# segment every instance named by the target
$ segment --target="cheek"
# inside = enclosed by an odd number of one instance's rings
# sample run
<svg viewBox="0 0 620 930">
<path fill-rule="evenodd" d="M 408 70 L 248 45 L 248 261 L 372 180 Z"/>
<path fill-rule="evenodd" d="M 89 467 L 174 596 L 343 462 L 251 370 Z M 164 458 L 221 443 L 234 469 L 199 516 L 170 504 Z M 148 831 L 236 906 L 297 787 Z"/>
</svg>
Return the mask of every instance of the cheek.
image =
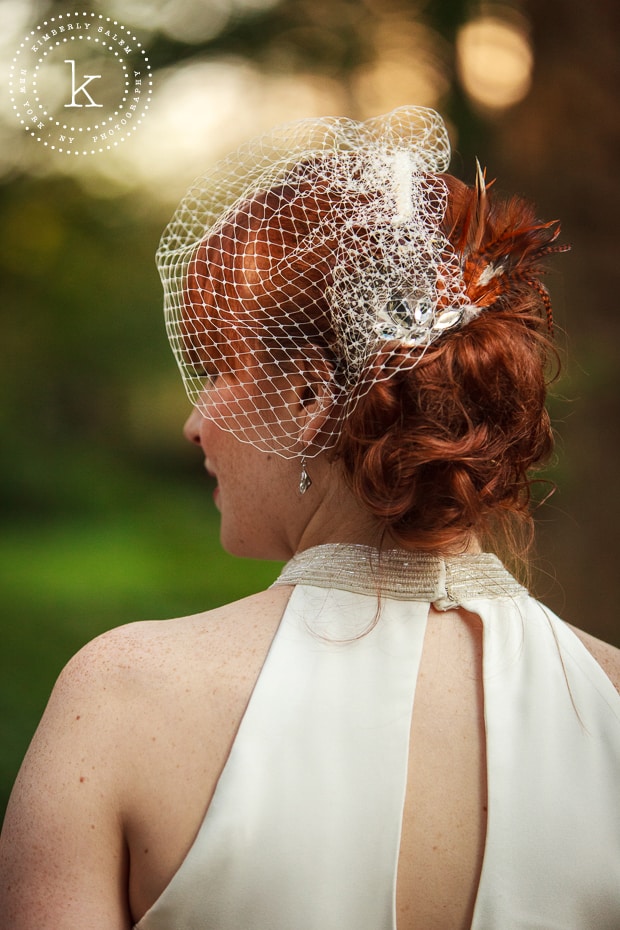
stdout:
<svg viewBox="0 0 620 930">
<path fill-rule="evenodd" d="M 212 389 L 199 406 L 204 419 L 203 433 L 207 439 L 212 438 L 214 429 L 234 437 L 242 437 L 260 447 L 269 435 L 269 430 L 265 422 L 264 413 L 259 410 L 255 399 L 250 396 L 249 392 L 237 386 L 234 392 L 225 387 L 221 389 Z"/>
<path fill-rule="evenodd" d="M 199 433 L 200 443 L 206 457 L 214 449 L 217 443 L 217 439 L 222 431 L 216 424 L 211 417 L 202 416 Z"/>
<path fill-rule="evenodd" d="M 303 443 L 300 437 L 301 426 L 290 410 L 278 386 L 264 378 L 255 383 L 237 381 L 232 385 L 213 386 L 205 395 L 198 406 L 204 418 L 224 431 L 264 453 L 276 451 L 295 456 L 303 450 Z"/>
</svg>

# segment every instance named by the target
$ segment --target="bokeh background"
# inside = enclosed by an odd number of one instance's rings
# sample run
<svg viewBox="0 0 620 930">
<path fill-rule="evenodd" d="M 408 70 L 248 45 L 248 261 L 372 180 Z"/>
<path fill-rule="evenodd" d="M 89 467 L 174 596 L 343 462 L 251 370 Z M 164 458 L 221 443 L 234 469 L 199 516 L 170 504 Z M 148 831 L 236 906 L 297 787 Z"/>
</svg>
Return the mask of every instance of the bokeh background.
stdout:
<svg viewBox="0 0 620 930">
<path fill-rule="evenodd" d="M 567 619 L 617 644 L 620 638 L 616 615 L 618 528 L 620 520 L 618 404 L 620 316 L 617 312 L 620 124 L 620 6 L 613 0 L 501 0 L 491 3 L 439 0 L 109 0 L 68 6 L 36 0 L 0 0 L 0 217 L 1 331 L 0 401 L 2 525 L 0 535 L 0 802 L 2 806 L 54 680 L 69 656 L 95 634 L 123 622 L 195 612 L 254 591 L 274 579 L 279 566 L 231 559 L 219 550 L 217 518 L 198 454 L 185 446 L 179 433 L 188 408 L 164 335 L 153 255 L 162 227 L 193 177 L 238 142 L 276 123 L 325 114 L 365 118 L 406 103 L 435 106 L 446 116 L 454 144 L 453 172 L 472 182 L 476 155 L 501 190 L 523 192 L 537 203 L 542 218 L 560 218 L 573 253 L 555 258 L 550 280 L 565 367 L 550 403 L 560 443 L 548 475 L 558 490 L 538 515 L 538 544 L 532 560 L 535 592 Z M 46 17 L 68 9 L 104 13 L 136 31 L 148 50 L 154 85 L 152 105 L 139 132 L 108 154 L 71 159 L 46 150 L 18 127 L 7 92 L 10 62 L 26 33 Z"/>
</svg>

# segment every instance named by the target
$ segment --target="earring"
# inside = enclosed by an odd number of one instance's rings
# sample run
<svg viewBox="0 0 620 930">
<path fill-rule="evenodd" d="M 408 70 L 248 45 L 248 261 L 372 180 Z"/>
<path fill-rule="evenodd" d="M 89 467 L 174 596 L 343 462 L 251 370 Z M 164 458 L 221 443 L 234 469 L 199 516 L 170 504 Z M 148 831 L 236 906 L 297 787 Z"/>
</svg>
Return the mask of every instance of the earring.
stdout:
<svg viewBox="0 0 620 930">
<path fill-rule="evenodd" d="M 301 462 L 301 471 L 299 485 L 299 491 L 300 495 L 304 495 L 313 482 L 309 475 L 306 469 L 306 457 L 302 455 Z"/>
</svg>

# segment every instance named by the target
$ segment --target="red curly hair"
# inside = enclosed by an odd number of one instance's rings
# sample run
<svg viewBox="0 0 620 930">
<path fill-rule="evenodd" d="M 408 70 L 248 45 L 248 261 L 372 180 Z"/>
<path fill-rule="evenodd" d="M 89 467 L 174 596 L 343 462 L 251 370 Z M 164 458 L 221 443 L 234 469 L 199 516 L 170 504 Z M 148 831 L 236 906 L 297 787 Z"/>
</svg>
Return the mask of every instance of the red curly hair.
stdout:
<svg viewBox="0 0 620 930">
<path fill-rule="evenodd" d="M 531 509 L 532 471 L 546 464 L 553 449 L 553 435 L 545 403 L 549 378 L 558 371 L 558 357 L 552 341 L 552 316 L 549 295 L 540 281 L 544 256 L 568 247 L 555 245 L 560 230 L 558 222 L 540 223 L 531 205 L 519 197 L 496 199 L 483 189 L 468 186 L 449 175 L 442 176 L 450 194 L 442 230 L 458 253 L 469 299 L 486 310 L 460 330 L 450 332 L 426 349 L 413 370 L 396 371 L 391 378 L 375 385 L 346 420 L 336 450 L 355 495 L 398 543 L 405 547 L 440 551 L 462 546 L 472 534 L 488 546 L 503 550 L 503 555 L 523 556 L 534 536 Z"/>
<path fill-rule="evenodd" d="M 332 455 L 340 462 L 355 497 L 376 517 L 382 530 L 403 547 L 439 551 L 459 549 L 473 536 L 496 547 L 503 539 L 514 554 L 516 539 L 531 537 L 531 471 L 548 461 L 554 442 L 545 403 L 550 364 L 558 361 L 551 338 L 552 319 L 550 299 L 540 280 L 545 255 L 566 248 L 556 245 L 560 224 L 539 222 L 531 205 L 520 198 L 496 199 L 481 179 L 473 188 L 449 175 L 428 176 L 428 185 L 446 184 L 449 200 L 441 229 L 458 255 L 469 300 L 485 311 L 459 330 L 449 331 L 423 350 L 388 342 L 372 367 L 395 368 L 393 375 L 372 385 L 345 418 Z M 188 275 L 187 290 L 193 313 L 202 317 L 204 356 L 215 355 L 231 324 L 217 297 L 243 292 L 245 313 L 283 340 L 274 307 L 284 308 L 297 331 L 285 333 L 298 347 L 305 341 L 320 347 L 332 362 L 336 339 L 323 289 L 331 274 L 329 264 L 335 250 L 330 241 L 315 251 L 299 247 L 324 212 L 339 215 L 333 195 L 314 184 L 306 168 L 306 189 L 301 203 L 298 185 L 256 194 L 198 248 Z M 294 253 L 295 257 L 279 267 L 287 270 L 277 275 L 260 275 L 268 256 Z M 415 367 L 398 368 L 399 354 L 415 352 L 420 356 Z M 235 338 L 242 336 L 243 317 L 235 316 Z M 202 291 L 206 277 L 213 288 L 212 299 Z M 264 222 L 278 208 L 278 225 Z M 254 284 L 248 278 L 248 265 L 256 268 Z M 344 213 L 341 230 L 335 230 L 335 237 L 346 234 Z M 254 351 L 249 333 L 245 350 Z M 515 534 L 515 525 L 525 529 L 525 534 Z"/>
</svg>

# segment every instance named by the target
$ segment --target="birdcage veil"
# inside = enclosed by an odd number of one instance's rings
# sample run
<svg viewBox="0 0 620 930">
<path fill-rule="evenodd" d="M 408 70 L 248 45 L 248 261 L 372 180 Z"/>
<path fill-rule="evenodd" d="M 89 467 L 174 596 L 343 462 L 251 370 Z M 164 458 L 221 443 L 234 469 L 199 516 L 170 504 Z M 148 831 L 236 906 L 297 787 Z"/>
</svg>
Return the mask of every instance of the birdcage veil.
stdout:
<svg viewBox="0 0 620 930">
<path fill-rule="evenodd" d="M 447 188 L 439 174 L 447 169 L 451 155 L 448 135 L 441 117 L 430 108 L 406 107 L 364 122 L 340 118 L 311 119 L 275 129 L 244 145 L 196 181 L 185 196 L 164 233 L 156 257 L 164 288 L 167 332 L 191 403 L 241 439 L 284 456 L 299 456 L 301 440 L 287 414 L 286 379 L 303 375 L 307 391 L 332 411 L 308 455 L 334 445 L 343 419 L 376 381 L 415 364 L 431 342 L 478 314 L 466 296 L 457 255 L 441 229 L 447 203 Z"/>
</svg>

